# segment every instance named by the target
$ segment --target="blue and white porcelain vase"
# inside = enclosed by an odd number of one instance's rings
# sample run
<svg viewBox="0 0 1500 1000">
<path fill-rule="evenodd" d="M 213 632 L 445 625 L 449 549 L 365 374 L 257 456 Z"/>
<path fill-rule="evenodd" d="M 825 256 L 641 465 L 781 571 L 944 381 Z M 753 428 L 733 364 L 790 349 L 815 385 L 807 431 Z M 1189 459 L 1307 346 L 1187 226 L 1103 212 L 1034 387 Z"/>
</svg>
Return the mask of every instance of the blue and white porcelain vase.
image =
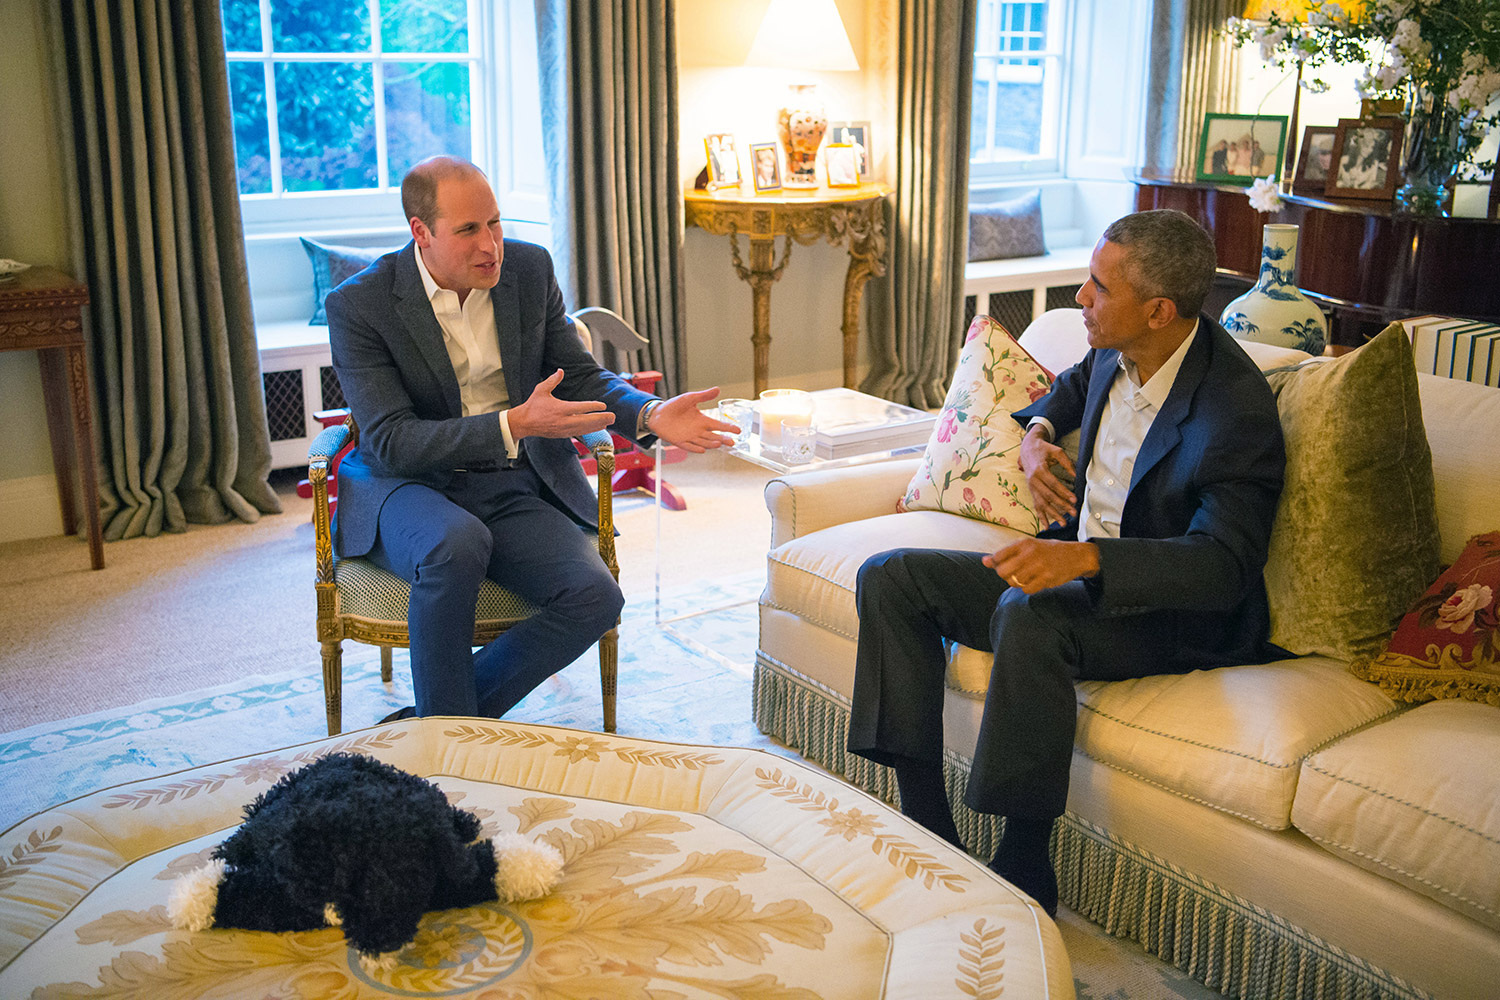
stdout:
<svg viewBox="0 0 1500 1000">
<path fill-rule="evenodd" d="M 1327 324 L 1319 307 L 1295 286 L 1296 256 L 1299 227 L 1291 224 L 1266 224 L 1263 228 L 1263 250 L 1258 280 L 1251 289 L 1228 304 L 1221 315 L 1220 324 L 1235 338 L 1297 349 L 1316 355 L 1321 354 L 1327 342 Z"/>
</svg>

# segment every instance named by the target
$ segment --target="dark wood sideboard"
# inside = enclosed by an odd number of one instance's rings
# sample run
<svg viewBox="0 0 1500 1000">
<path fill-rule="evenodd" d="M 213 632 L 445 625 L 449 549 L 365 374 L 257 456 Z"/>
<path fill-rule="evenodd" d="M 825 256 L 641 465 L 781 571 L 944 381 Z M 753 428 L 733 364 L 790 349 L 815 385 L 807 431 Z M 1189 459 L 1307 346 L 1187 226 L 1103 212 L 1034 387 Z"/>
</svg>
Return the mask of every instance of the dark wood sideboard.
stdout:
<svg viewBox="0 0 1500 1000">
<path fill-rule="evenodd" d="M 1283 207 L 1275 213 L 1260 214 L 1250 206 L 1245 188 L 1161 177 L 1137 176 L 1136 210 L 1174 208 L 1191 215 L 1214 235 L 1221 272 L 1253 281 L 1259 269 L 1262 223 L 1291 223 L 1300 226 L 1297 270 L 1299 287 L 1330 312 L 1330 341 L 1337 347 L 1356 346 L 1391 321 L 1427 312 L 1500 323 L 1500 220 L 1473 218 L 1429 218 L 1395 213 L 1389 203 L 1345 201 L 1301 195 L 1283 195 Z"/>
</svg>

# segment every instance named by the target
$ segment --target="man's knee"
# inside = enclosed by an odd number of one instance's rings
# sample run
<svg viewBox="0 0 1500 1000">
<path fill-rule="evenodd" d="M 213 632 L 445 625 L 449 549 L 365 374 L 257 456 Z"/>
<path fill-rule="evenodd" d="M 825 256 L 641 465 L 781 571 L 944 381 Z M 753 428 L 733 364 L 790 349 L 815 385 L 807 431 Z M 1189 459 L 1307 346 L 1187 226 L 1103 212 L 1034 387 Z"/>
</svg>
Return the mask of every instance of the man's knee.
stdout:
<svg viewBox="0 0 1500 1000">
<path fill-rule="evenodd" d="M 465 513 L 463 517 L 454 517 L 418 561 L 418 575 L 440 573 L 445 576 L 479 581 L 485 574 L 493 543 L 491 533 L 481 520 Z"/>
<path fill-rule="evenodd" d="M 991 619 L 990 632 L 994 647 L 999 650 L 1001 641 L 1025 641 L 1042 630 L 1050 632 L 1068 632 L 1078 609 L 1075 602 L 1060 588 L 1053 588 L 1029 595 L 1019 588 L 1010 586 L 1000 597 Z"/>
<path fill-rule="evenodd" d="M 601 562 L 598 566 L 580 574 L 569 583 L 556 606 L 579 622 L 580 627 L 601 635 L 617 623 L 625 602 L 621 589 L 613 576 Z"/>
<path fill-rule="evenodd" d="M 892 588 L 899 588 L 911 578 L 905 562 L 912 549 L 898 548 L 883 551 L 868 557 L 858 570 L 856 578 L 856 606 L 861 609 L 891 592 Z"/>
</svg>

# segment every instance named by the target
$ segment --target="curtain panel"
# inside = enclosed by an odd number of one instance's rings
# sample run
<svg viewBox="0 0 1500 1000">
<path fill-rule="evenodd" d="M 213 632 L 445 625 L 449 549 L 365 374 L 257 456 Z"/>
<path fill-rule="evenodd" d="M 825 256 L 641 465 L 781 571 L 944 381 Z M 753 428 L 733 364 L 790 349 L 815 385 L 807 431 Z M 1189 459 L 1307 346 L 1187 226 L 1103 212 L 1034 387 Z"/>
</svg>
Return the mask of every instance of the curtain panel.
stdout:
<svg viewBox="0 0 1500 1000">
<path fill-rule="evenodd" d="M 1241 14 L 1245 8 L 1244 0 L 1154 0 L 1151 33 L 1152 58 L 1148 76 L 1144 169 L 1154 174 L 1194 174 L 1205 113 L 1232 111 L 1238 92 L 1238 47 L 1218 33 L 1229 17 Z M 1289 145 L 1299 137 L 1289 137 Z"/>
<path fill-rule="evenodd" d="M 618 0 L 609 4 L 583 0 L 536 0 L 544 143 L 549 184 L 554 257 L 560 286 L 571 309 L 600 305 L 618 312 L 649 339 L 649 365 L 665 374 L 671 392 L 681 391 L 685 376 L 685 309 L 681 251 L 683 228 L 677 157 L 679 130 L 675 0 Z"/>
<path fill-rule="evenodd" d="M 253 520 L 282 508 L 267 480 L 271 458 L 242 237 L 230 104 L 219 5 L 188 0 L 65 0 L 48 8 L 60 117 L 72 126 L 61 135 L 74 270 L 90 287 L 90 359 L 104 536 L 110 540 L 185 530 L 187 524 Z"/>
<path fill-rule="evenodd" d="M 887 275 L 872 282 L 869 315 L 870 371 L 860 388 L 866 392 L 923 409 L 940 405 L 961 344 L 963 278 L 967 255 L 969 124 L 972 101 L 976 0 L 902 0 L 899 13 L 896 117 L 891 237 Z"/>
</svg>

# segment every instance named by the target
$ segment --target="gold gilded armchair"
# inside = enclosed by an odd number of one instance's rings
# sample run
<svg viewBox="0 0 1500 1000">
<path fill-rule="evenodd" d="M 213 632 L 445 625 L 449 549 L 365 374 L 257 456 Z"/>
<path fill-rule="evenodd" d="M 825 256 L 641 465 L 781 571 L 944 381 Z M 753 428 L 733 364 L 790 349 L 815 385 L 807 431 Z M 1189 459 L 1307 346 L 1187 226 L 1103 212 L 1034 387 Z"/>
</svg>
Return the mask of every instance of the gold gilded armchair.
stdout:
<svg viewBox="0 0 1500 1000">
<path fill-rule="evenodd" d="M 321 644 L 328 733 L 333 736 L 341 731 L 342 694 L 341 643 L 345 638 L 381 647 L 381 675 L 384 682 L 392 680 L 392 648 L 409 646 L 407 614 L 411 585 L 364 558 L 337 559 L 332 552 L 328 479 L 338 456 L 358 441 L 358 430 L 351 415 L 342 424 L 325 428 L 310 445 L 308 474 L 314 505 L 316 560 L 317 633 Z M 599 554 L 616 579 L 620 576 L 615 549 L 611 481 L 614 470 L 614 447 L 609 433 L 601 430 L 578 438 L 589 450 L 598 466 Z M 538 611 L 533 604 L 486 579 L 478 595 L 473 645 L 481 646 Z M 612 627 L 599 641 L 604 732 L 614 732 L 617 676 L 618 630 Z"/>
</svg>

